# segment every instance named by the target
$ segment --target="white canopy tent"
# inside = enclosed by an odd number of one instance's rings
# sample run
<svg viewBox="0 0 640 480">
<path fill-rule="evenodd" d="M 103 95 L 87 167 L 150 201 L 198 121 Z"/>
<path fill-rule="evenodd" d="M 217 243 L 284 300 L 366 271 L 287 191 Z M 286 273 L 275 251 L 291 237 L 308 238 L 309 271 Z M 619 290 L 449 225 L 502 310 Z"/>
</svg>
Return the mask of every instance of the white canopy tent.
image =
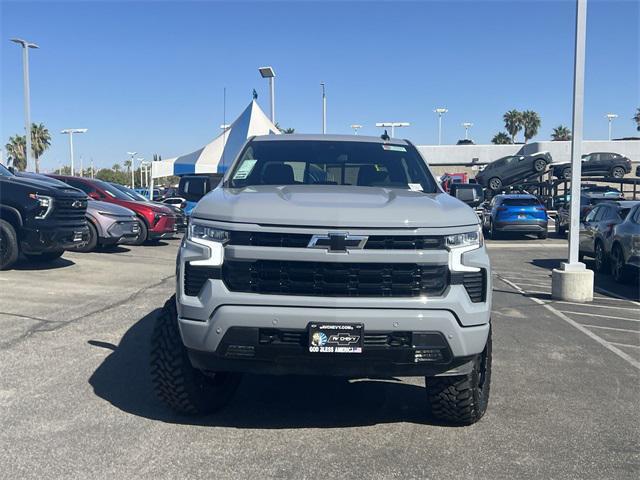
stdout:
<svg viewBox="0 0 640 480">
<path fill-rule="evenodd" d="M 235 158 L 242 146 L 249 137 L 257 135 L 280 134 L 279 130 L 269 119 L 254 99 L 233 123 L 209 144 L 191 153 L 169 159 L 152 162 L 152 180 L 172 175 L 178 175 L 205 173 L 224 173 Z"/>
</svg>

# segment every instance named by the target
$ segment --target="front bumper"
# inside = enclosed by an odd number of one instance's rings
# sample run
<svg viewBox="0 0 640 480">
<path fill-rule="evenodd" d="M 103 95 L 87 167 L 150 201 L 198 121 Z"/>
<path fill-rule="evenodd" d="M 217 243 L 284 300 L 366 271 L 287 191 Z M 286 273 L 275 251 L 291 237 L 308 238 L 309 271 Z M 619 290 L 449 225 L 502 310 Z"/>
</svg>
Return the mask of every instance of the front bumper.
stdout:
<svg viewBox="0 0 640 480">
<path fill-rule="evenodd" d="M 36 254 L 51 251 L 62 250 L 71 248 L 87 242 L 89 238 L 89 232 L 88 227 L 85 223 L 84 225 L 52 228 L 23 228 L 21 238 L 21 248 L 23 252 Z"/>
<path fill-rule="evenodd" d="M 149 230 L 149 238 L 153 239 L 157 239 L 169 237 L 176 233 L 177 229 L 176 224 L 176 220 L 175 216 L 171 215 L 162 215 L 156 222 Z"/>
<path fill-rule="evenodd" d="M 486 290 L 484 301 L 473 302 L 464 285 L 451 282 L 441 295 L 433 296 L 397 297 L 360 297 L 271 294 L 230 291 L 222 279 L 208 278 L 196 294 L 186 295 L 184 289 L 185 263 L 208 258 L 208 248 L 184 239 L 181 246 L 177 266 L 177 301 L 179 326 L 183 341 L 195 366 L 206 370 L 275 373 L 320 373 L 340 375 L 429 375 L 443 373 L 465 363 L 483 350 L 488 335 L 491 305 L 491 280 L 489 260 L 485 247 L 462 253 L 462 265 L 484 269 L 486 273 Z M 355 250 L 344 256 L 338 256 L 319 249 L 225 246 L 224 259 L 238 261 L 253 259 L 362 262 L 417 263 L 429 265 L 446 265 L 450 259 L 447 250 Z M 411 343 L 397 350 L 365 345 L 363 354 L 325 357 L 310 355 L 306 346 L 306 330 L 309 322 L 362 323 L 366 334 L 408 335 Z M 415 362 L 415 350 L 422 346 L 412 340 L 426 333 L 440 335 L 448 356 L 441 362 Z M 298 344 L 259 344 L 260 335 L 265 330 L 283 330 L 298 335 Z M 240 343 L 230 343 L 237 329 L 245 329 Z M 253 351 L 251 357 L 236 356 L 236 352 Z M 235 345 L 230 356 L 228 351 L 229 345 Z"/>
<path fill-rule="evenodd" d="M 115 221 L 107 228 L 107 236 L 101 241 L 106 242 L 110 241 L 116 244 L 119 240 L 124 239 L 135 238 L 139 232 L 139 224 L 137 220 L 132 218 L 132 219 L 127 218 L 126 220 L 121 220 Z"/>
</svg>

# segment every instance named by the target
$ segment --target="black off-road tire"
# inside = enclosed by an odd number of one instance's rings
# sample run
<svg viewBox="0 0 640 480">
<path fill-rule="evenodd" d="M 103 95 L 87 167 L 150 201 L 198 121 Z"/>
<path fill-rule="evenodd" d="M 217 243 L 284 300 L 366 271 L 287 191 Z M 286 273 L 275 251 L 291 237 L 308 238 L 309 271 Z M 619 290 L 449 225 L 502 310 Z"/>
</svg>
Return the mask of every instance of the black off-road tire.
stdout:
<svg viewBox="0 0 640 480">
<path fill-rule="evenodd" d="M 19 254 L 19 249 L 16 231 L 11 224 L 4 220 L 0 219 L 0 270 L 4 270 L 9 268 L 17 261 Z"/>
<path fill-rule="evenodd" d="M 191 365 L 186 349 L 183 345 L 178 327 L 177 314 L 174 295 L 166 303 L 156 321 L 151 340 L 151 377 L 154 389 L 159 399 L 177 413 L 189 415 L 200 415 L 212 413 L 222 408 L 228 403 L 235 392 L 241 380 L 241 374 L 233 373 L 217 373 L 205 374 Z"/>
<path fill-rule="evenodd" d="M 473 370 L 470 374 L 461 376 L 439 377 L 426 377 L 426 388 L 431 416 L 436 419 L 458 425 L 471 425 L 480 420 L 485 413 L 488 405 L 490 390 L 492 351 L 491 329 L 490 331 L 485 349 L 475 360 Z"/>
<path fill-rule="evenodd" d="M 65 250 L 57 250 L 53 251 L 44 252 L 39 254 L 30 254 L 24 253 L 24 256 L 29 260 L 35 262 L 50 262 L 55 260 L 62 256 Z"/>
</svg>

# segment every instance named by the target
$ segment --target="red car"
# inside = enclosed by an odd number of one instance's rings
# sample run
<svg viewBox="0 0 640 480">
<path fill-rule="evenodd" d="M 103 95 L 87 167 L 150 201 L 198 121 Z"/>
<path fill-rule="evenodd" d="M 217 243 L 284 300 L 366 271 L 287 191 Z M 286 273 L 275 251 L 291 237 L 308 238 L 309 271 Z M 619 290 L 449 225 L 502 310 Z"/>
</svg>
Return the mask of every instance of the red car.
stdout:
<svg viewBox="0 0 640 480">
<path fill-rule="evenodd" d="M 135 212 L 139 220 L 140 234 L 131 243 L 139 246 L 148 240 L 157 240 L 173 235 L 176 231 L 175 215 L 172 209 L 161 205 L 140 201 L 135 201 L 125 194 L 108 183 L 100 180 L 81 177 L 54 175 L 48 175 L 83 191 L 92 199 L 113 203 L 127 208 Z"/>
</svg>

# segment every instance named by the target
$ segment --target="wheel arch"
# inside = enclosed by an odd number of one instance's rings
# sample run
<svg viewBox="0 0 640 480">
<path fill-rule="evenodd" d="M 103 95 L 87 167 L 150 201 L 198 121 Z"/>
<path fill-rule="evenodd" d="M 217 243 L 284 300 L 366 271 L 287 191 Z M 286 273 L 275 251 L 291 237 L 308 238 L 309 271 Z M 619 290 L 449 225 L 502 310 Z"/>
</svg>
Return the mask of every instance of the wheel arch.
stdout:
<svg viewBox="0 0 640 480">
<path fill-rule="evenodd" d="M 19 211 L 11 206 L 5 205 L 0 205 L 0 218 L 6 221 L 12 225 L 18 234 L 21 227 L 24 225 L 22 217 Z"/>
</svg>

